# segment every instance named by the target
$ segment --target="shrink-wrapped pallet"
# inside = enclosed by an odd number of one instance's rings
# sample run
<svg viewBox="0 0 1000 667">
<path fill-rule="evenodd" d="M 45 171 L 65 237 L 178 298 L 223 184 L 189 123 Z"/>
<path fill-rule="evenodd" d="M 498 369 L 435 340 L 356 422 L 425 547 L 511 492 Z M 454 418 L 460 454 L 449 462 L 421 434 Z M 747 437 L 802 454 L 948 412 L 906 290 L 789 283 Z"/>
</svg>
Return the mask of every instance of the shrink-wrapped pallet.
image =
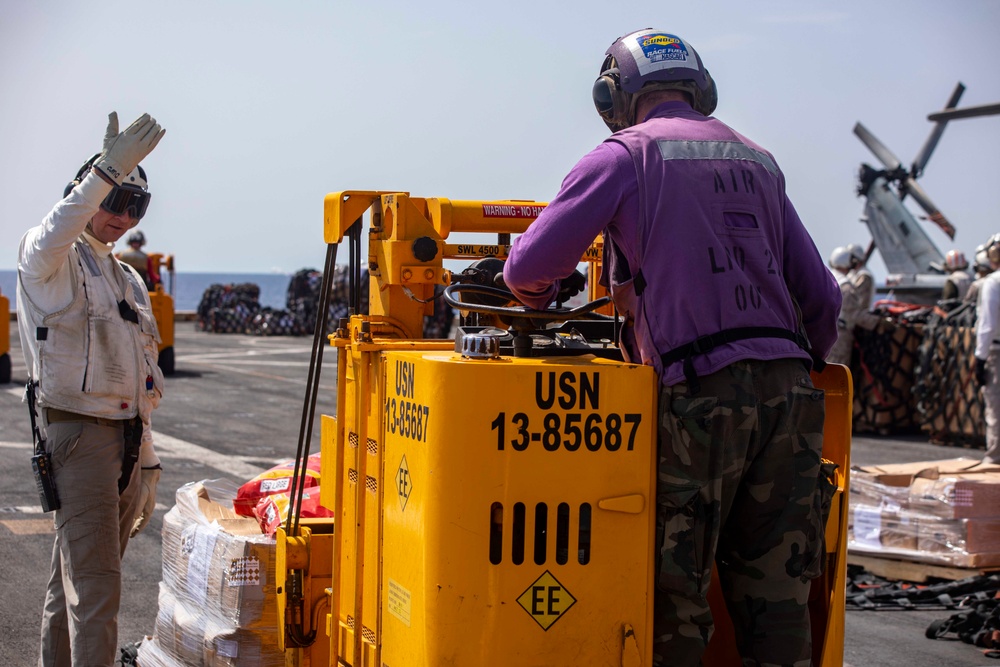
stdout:
<svg viewBox="0 0 1000 667">
<path fill-rule="evenodd" d="M 853 553 L 887 557 L 957 567 L 983 568 L 1000 566 L 1000 465 L 982 463 L 979 459 L 960 458 L 940 461 L 861 467 L 852 470 L 849 518 L 849 550 Z"/>
<path fill-rule="evenodd" d="M 858 505 L 849 510 L 849 550 L 855 553 L 956 567 L 982 568 L 1000 566 L 1000 517 L 972 519 L 947 519 L 914 511 L 889 509 L 866 505 Z"/>
<path fill-rule="evenodd" d="M 159 605 L 153 639 L 140 645 L 139 662 L 144 667 L 173 667 L 178 664 L 208 667 L 282 667 L 285 655 L 278 649 L 277 605 L 274 586 L 275 558 L 275 541 L 262 535 L 256 520 L 239 517 L 230 509 L 237 487 L 224 482 L 213 481 L 185 485 L 177 491 L 176 504 L 164 517 L 163 538 L 163 580 L 160 585 Z"/>
</svg>

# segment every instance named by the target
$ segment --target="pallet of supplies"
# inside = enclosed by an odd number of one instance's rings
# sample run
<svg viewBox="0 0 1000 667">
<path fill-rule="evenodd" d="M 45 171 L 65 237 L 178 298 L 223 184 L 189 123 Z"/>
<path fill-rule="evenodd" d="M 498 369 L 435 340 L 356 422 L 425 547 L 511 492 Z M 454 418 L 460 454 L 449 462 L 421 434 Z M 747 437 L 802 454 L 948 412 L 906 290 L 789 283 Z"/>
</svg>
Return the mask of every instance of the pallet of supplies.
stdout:
<svg viewBox="0 0 1000 667">
<path fill-rule="evenodd" d="M 931 441 L 940 444 L 985 449 L 985 428 L 984 405 L 979 385 L 975 378 L 976 304 L 962 303 L 946 311 L 939 307 L 928 320 L 919 352 L 918 364 L 914 374 L 915 382 L 912 392 L 916 399 L 922 430 L 929 434 Z"/>
<path fill-rule="evenodd" d="M 885 318 L 871 331 L 859 327 L 855 329 L 855 353 L 852 359 L 851 369 L 854 383 L 853 429 L 857 433 L 873 432 L 885 434 L 911 433 L 918 430 L 916 400 L 912 393 L 919 348 L 923 338 L 924 324 L 929 309 L 903 304 L 897 306 L 881 305 L 872 310 Z"/>
<path fill-rule="evenodd" d="M 163 572 L 153 639 L 140 645 L 138 661 L 144 667 L 200 666 L 205 667 L 284 667 L 284 654 L 278 648 L 277 598 L 275 592 L 275 541 L 261 534 L 257 520 L 238 516 L 231 508 L 238 489 L 234 484 L 219 480 L 189 483 L 177 490 L 175 506 L 164 516 L 162 554 Z"/>
<path fill-rule="evenodd" d="M 221 333 L 246 333 L 249 322 L 260 309 L 260 287 L 254 283 L 242 283 L 238 284 L 212 284 L 204 292 L 197 308 L 197 328 L 202 331 Z"/>
<path fill-rule="evenodd" d="M 856 467 L 852 468 L 849 519 L 849 549 L 850 553 L 964 568 L 1000 568 L 1000 465 L 983 463 L 979 459 L 958 458 L 938 461 Z"/>
</svg>

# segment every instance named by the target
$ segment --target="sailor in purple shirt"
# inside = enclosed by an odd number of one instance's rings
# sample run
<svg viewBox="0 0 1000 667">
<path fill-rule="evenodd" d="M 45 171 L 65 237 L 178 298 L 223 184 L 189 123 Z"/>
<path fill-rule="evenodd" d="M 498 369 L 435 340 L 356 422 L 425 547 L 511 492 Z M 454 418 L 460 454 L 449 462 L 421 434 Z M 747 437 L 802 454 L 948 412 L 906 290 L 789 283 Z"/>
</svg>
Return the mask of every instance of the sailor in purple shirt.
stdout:
<svg viewBox="0 0 1000 667">
<path fill-rule="evenodd" d="M 772 154 L 711 116 L 717 101 L 716 85 L 691 45 L 674 35 L 649 28 L 618 39 L 609 49 L 594 88 L 594 102 L 613 135 L 583 158 L 566 177 L 558 194 L 525 233 L 516 239 L 503 273 L 506 284 L 528 307 L 547 308 L 597 235 L 604 236 L 603 282 L 625 320 L 620 343 L 627 360 L 654 366 L 661 378 L 659 464 L 657 495 L 657 583 L 654 606 L 654 658 L 656 664 L 697 665 L 714 626 L 706 597 L 713 563 L 717 563 L 744 664 L 810 665 L 811 639 L 807 602 L 810 579 L 820 574 L 823 527 L 816 495 L 825 490 L 820 473 L 824 411 L 823 392 L 813 387 L 808 371 L 814 360 L 823 360 L 836 340 L 841 293 L 785 192 L 785 179 Z"/>
</svg>

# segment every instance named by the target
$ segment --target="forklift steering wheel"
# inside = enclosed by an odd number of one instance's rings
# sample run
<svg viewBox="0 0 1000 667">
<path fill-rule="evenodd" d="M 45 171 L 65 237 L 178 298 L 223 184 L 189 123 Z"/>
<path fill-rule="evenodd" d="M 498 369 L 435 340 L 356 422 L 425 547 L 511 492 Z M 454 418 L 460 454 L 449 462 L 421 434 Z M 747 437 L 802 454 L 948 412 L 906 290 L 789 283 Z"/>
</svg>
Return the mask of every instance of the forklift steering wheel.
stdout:
<svg viewBox="0 0 1000 667">
<path fill-rule="evenodd" d="M 603 315 L 592 312 L 608 303 L 612 300 L 606 296 L 575 308 L 555 308 L 544 310 L 535 310 L 524 305 L 516 306 L 498 306 L 466 302 L 456 297 L 461 293 L 476 294 L 513 301 L 518 301 L 517 297 L 510 291 L 495 287 L 460 283 L 447 286 L 442 294 L 444 299 L 451 307 L 464 311 L 482 314 L 495 315 L 503 322 L 517 329 L 538 329 L 540 323 L 556 321 L 560 322 L 575 319 L 613 319 Z"/>
</svg>

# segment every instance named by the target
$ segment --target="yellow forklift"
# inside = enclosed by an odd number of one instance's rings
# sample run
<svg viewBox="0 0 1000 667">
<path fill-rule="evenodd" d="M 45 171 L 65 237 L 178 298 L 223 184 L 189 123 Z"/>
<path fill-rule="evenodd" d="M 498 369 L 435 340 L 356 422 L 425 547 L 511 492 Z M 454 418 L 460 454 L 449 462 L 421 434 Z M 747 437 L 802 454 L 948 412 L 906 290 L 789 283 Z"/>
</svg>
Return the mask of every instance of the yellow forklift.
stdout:
<svg viewBox="0 0 1000 667">
<path fill-rule="evenodd" d="M 276 590 L 287 665 L 382 667 L 615 665 L 635 667 L 651 665 L 657 380 L 652 368 L 623 362 L 615 344 L 618 325 L 591 280 L 590 304 L 538 312 L 510 303 L 511 295 L 492 288 L 492 279 L 509 250 L 511 235 L 523 232 L 546 205 L 527 201 L 464 201 L 412 197 L 406 192 L 344 191 L 326 195 L 324 235 L 328 248 L 325 276 L 332 275 L 338 247 L 347 238 L 352 276 L 359 282 L 363 260 L 370 276 L 368 315 L 346 317 L 328 338 L 318 323 L 300 431 L 298 461 L 307 459 L 324 348 L 337 353 L 336 415 L 321 415 L 322 504 L 336 512 L 331 519 L 297 519 L 305 469 L 298 465 L 293 479 L 291 512 L 277 536 Z M 824 457 L 835 462 L 837 491 L 827 525 L 825 573 L 811 584 L 814 665 L 843 665 L 851 383 L 846 367 L 830 365 L 813 379 L 827 394 Z M 731 625 L 716 580 L 712 588 L 716 628 L 703 665 L 739 665 Z M 422 340 L 422 324 L 441 298 L 464 314 L 453 340 Z M 596 243 L 584 256 L 594 277 L 601 257 Z M 446 269 L 445 259 L 473 262 L 460 272 Z M 360 284 L 351 284 L 353 313 L 359 313 Z M 320 312 L 325 314 L 330 285 L 324 286 Z M 367 257 L 361 255 L 362 234 L 368 239 Z M 476 241 L 452 242 L 455 233 Z"/>
<path fill-rule="evenodd" d="M 160 336 L 158 364 L 165 375 L 173 375 L 175 371 L 174 339 L 175 331 L 174 291 L 175 287 L 174 259 L 172 255 L 165 255 L 161 253 L 150 253 L 148 257 L 151 265 L 162 279 L 149 292 L 151 306 L 157 325 Z M 163 278 L 165 270 L 169 276 L 169 291 L 165 290 Z"/>
<path fill-rule="evenodd" d="M 155 283 L 147 282 L 148 296 L 160 337 L 158 363 L 164 375 L 173 375 L 175 371 L 174 339 L 175 331 L 175 316 L 173 295 L 175 286 L 174 257 L 161 253 L 147 253 L 146 273 L 158 276 L 159 280 Z M 169 276 L 169 289 L 164 289 L 164 270 Z"/>
<path fill-rule="evenodd" d="M 10 355 L 10 324 L 11 320 L 9 299 L 0 293 L 0 315 L 2 315 L 2 321 L 0 321 L 0 384 L 5 384 L 11 382 L 12 377 L 12 361 Z"/>
</svg>

